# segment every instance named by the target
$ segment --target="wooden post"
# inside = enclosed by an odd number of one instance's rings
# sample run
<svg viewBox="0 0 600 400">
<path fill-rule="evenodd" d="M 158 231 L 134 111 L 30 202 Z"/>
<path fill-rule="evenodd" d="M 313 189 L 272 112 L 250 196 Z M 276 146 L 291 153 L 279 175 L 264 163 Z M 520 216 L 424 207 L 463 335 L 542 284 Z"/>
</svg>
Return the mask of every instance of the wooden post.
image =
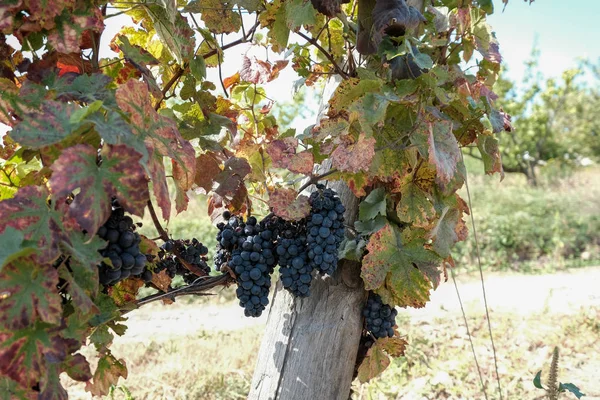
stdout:
<svg viewBox="0 0 600 400">
<path fill-rule="evenodd" d="M 345 400 L 349 398 L 353 374 L 362 328 L 362 308 L 367 296 L 360 275 L 360 267 L 358 263 L 345 260 L 340 262 L 333 277 L 317 277 L 312 281 L 310 298 L 296 299 L 281 286 L 278 281 L 255 370 L 248 399 L 259 400 Z M 358 200 L 348 188 L 339 181 L 329 186 L 337 191 L 347 210 L 345 214 L 346 224 L 352 225 L 357 216 Z"/>
</svg>

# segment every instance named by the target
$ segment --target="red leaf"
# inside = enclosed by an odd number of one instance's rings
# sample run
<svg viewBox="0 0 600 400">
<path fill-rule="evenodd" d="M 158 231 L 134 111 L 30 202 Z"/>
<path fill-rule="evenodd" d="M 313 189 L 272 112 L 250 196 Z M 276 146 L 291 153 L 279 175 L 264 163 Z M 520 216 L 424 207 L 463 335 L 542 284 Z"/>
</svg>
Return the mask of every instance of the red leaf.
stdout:
<svg viewBox="0 0 600 400">
<path fill-rule="evenodd" d="M 368 138 L 362 133 L 355 144 L 346 142 L 338 146 L 331 155 L 332 165 L 339 170 L 345 172 L 352 172 L 354 173 L 368 170 L 375 154 L 375 147 L 376 139 L 372 137 Z"/>
<path fill-rule="evenodd" d="M 302 195 L 298 197 L 298 193 L 292 189 L 280 188 L 282 189 L 276 189 L 270 194 L 269 201 L 269 205 L 273 211 L 274 214 L 288 221 L 295 221 L 300 220 L 309 215 L 311 207 L 308 201 L 308 197 Z"/>
<path fill-rule="evenodd" d="M 90 366 L 88 362 L 84 356 L 80 354 L 73 354 L 75 355 L 70 355 L 64 363 L 64 369 L 70 378 L 77 381 L 85 382 L 91 379 L 92 377 Z"/>
<path fill-rule="evenodd" d="M 244 178 L 251 172 L 251 168 L 247 160 L 243 158 L 231 157 L 225 162 L 223 171 L 216 176 L 215 181 L 218 185 L 214 192 L 221 196 L 229 198 L 231 199 L 238 189 L 243 183 Z"/>
<path fill-rule="evenodd" d="M 294 138 L 286 138 L 282 140 L 276 140 L 270 143 L 267 148 L 267 152 L 273 161 L 273 166 L 279 168 L 285 168 L 293 172 L 309 175 L 312 173 L 314 159 L 313 154 L 307 151 L 296 153 L 296 149 L 298 145 L 298 140 Z"/>
<path fill-rule="evenodd" d="M 155 155 L 149 159 L 148 169 L 150 173 L 155 193 L 164 218 L 168 220 L 170 216 L 170 199 L 168 193 L 162 157 L 165 156 L 171 158 L 177 170 L 173 176 L 176 184 L 181 191 L 188 190 L 195 178 L 195 152 L 190 143 L 182 138 L 174 121 L 164 116 L 159 115 L 154 109 L 151 103 L 147 85 L 136 80 L 131 79 L 117 89 L 116 94 L 117 103 L 122 110 L 130 114 L 132 124 L 136 129 L 138 134 L 143 135 L 149 154 Z M 177 209 L 183 208 L 181 202 Z"/>
<path fill-rule="evenodd" d="M 94 147 L 87 145 L 77 145 L 63 151 L 58 159 L 52 166 L 53 174 L 49 183 L 53 192 L 53 196 L 58 202 L 77 189 L 81 190 L 71 204 L 69 212 L 73 215 L 83 229 L 94 234 L 110 215 L 112 197 L 117 197 L 120 203 L 125 210 L 131 213 L 142 216 L 146 204 L 149 197 L 148 186 L 145 173 L 140 163 L 142 155 L 126 145 L 112 145 L 106 144 L 101 151 L 102 162 L 97 166 L 97 151 Z"/>
<path fill-rule="evenodd" d="M 50 333 L 44 324 L 38 324 L 21 330 L 0 332 L 0 375 L 5 375 L 17 382 L 23 387 L 29 388 L 38 384 L 43 378 L 47 378 L 49 365 L 49 361 L 53 363 L 59 363 L 65 358 L 68 351 L 67 342 L 55 333 Z"/>
<path fill-rule="evenodd" d="M 225 89 L 228 89 L 233 86 L 237 85 L 240 81 L 240 74 L 239 72 L 229 77 L 226 77 L 223 82 L 224 84 Z"/>
<path fill-rule="evenodd" d="M 219 163 L 210 153 L 206 153 L 201 155 L 196 158 L 196 172 L 195 181 L 196 185 L 203 189 L 205 195 L 212 190 L 212 186 L 216 177 L 221 171 Z"/>
</svg>

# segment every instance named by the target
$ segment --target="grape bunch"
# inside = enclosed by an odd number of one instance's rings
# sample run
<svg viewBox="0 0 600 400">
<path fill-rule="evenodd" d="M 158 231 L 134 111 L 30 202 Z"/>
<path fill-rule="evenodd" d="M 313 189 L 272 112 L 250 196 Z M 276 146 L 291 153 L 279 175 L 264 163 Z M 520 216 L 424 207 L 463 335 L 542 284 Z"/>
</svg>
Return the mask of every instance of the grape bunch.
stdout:
<svg viewBox="0 0 600 400">
<path fill-rule="evenodd" d="M 217 248 L 214 256 L 215 268 L 219 272 L 222 266 L 226 264 L 229 259 L 231 259 L 231 253 L 238 244 L 238 242 L 242 237 L 244 233 L 243 221 L 238 216 L 232 216 L 229 211 L 225 211 L 222 216 L 226 222 L 220 222 L 217 226 L 219 231 L 216 238 L 217 240 Z"/>
<path fill-rule="evenodd" d="M 135 226 L 131 217 L 125 215 L 124 210 L 115 203 L 110 216 L 104 225 L 99 228 L 97 235 L 108 242 L 108 246 L 100 252 L 102 256 L 109 259 L 112 265 L 102 262 L 99 266 L 99 271 L 100 283 L 106 286 L 113 285 L 121 280 L 133 275 L 139 275 L 143 273 L 146 262 L 146 255 L 141 254 L 139 246 L 141 240 L 139 235 L 135 230 Z"/>
<path fill-rule="evenodd" d="M 235 240 L 234 248 L 231 252 L 231 257 L 227 264 L 235 274 L 238 287 L 235 292 L 246 316 L 259 317 L 269 302 L 268 297 L 271 284 L 271 277 L 276 261 L 273 251 L 274 232 L 268 229 L 262 230 L 255 217 L 249 217 L 245 224 L 239 218 L 230 218 L 222 231 L 222 240 L 226 240 L 225 247 Z M 231 226 L 235 232 L 240 232 L 239 236 L 235 235 L 230 238 L 230 234 L 225 235 L 225 232 L 232 231 L 227 226 Z"/>
<path fill-rule="evenodd" d="M 395 319 L 397 315 L 397 310 L 382 302 L 381 296 L 369 291 L 369 297 L 363 311 L 363 316 L 365 317 L 366 329 L 369 332 L 376 338 L 393 337 L 394 333 Z"/>
<path fill-rule="evenodd" d="M 189 270 L 181 261 L 181 259 L 192 266 L 197 268 L 203 272 L 203 276 L 210 274 L 210 267 L 207 263 L 207 258 L 208 248 L 195 238 L 188 240 L 169 240 L 162 245 L 158 255 L 159 259 L 153 271 L 147 269 L 143 274 L 142 277 L 147 284 L 152 278 L 152 272 L 159 273 L 164 270 L 171 279 L 177 275 L 181 275 L 185 283 L 189 284 L 195 281 L 199 275 Z"/>
<path fill-rule="evenodd" d="M 308 256 L 310 268 L 319 270 L 323 274 L 332 275 L 335 271 L 338 261 L 338 249 L 344 237 L 344 216 L 345 208 L 340 199 L 333 190 L 326 188 L 322 185 L 317 185 L 317 190 L 311 194 L 309 201 L 311 205 L 311 211 L 308 217 L 306 226 L 307 232 Z"/>
<path fill-rule="evenodd" d="M 280 267 L 279 270 L 283 287 L 296 296 L 301 297 L 308 297 L 310 293 L 310 284 L 312 280 L 312 269 L 309 264 L 306 240 L 306 234 L 301 224 L 296 225 L 288 223 L 281 231 L 277 242 L 276 251 Z"/>
</svg>

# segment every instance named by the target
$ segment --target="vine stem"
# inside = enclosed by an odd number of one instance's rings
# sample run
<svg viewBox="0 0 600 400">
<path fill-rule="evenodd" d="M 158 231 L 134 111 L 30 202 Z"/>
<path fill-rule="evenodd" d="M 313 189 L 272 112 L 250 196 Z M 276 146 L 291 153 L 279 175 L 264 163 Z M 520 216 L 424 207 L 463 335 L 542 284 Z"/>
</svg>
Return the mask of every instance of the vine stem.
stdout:
<svg viewBox="0 0 600 400">
<path fill-rule="evenodd" d="M 306 189 L 311 185 L 316 183 L 320 180 L 339 171 L 335 168 L 331 168 L 330 170 L 319 175 L 312 176 L 311 178 L 298 189 L 298 193 L 300 193 Z"/>
<path fill-rule="evenodd" d="M 148 208 L 155 227 L 161 239 L 165 242 L 169 240 L 169 238 L 168 234 L 161 225 L 154 208 L 151 200 L 148 200 L 147 205 Z"/>
<path fill-rule="evenodd" d="M 323 54 L 332 64 L 337 73 L 344 79 L 349 79 L 349 75 L 337 64 L 333 56 L 318 43 L 315 39 L 310 37 L 299 31 L 300 32 L 296 32 L 296 33 L 323 53 Z"/>
<path fill-rule="evenodd" d="M 159 293 L 147 296 L 139 300 L 135 303 L 137 308 L 150 303 L 164 299 L 169 299 L 174 301 L 176 297 L 187 295 L 210 295 L 206 291 L 218 286 L 226 286 L 233 282 L 233 279 L 230 274 L 225 273 L 218 276 L 212 277 L 187 285 L 181 287 L 176 289 L 173 289 L 165 293 Z M 124 310 L 121 315 L 123 315 L 133 310 Z"/>
<path fill-rule="evenodd" d="M 166 93 L 174 86 L 188 69 L 189 67 L 189 63 L 185 63 L 183 67 L 178 67 L 174 74 L 171 78 L 165 85 L 162 91 L 161 90 L 161 95 L 154 106 L 155 110 L 159 109 L 163 101 L 166 97 Z M 259 25 L 258 20 L 251 29 L 242 37 L 234 41 L 223 46 L 219 49 L 214 49 L 201 56 L 205 59 L 216 55 L 221 51 L 225 50 L 243 43 L 247 42 Z"/>
</svg>

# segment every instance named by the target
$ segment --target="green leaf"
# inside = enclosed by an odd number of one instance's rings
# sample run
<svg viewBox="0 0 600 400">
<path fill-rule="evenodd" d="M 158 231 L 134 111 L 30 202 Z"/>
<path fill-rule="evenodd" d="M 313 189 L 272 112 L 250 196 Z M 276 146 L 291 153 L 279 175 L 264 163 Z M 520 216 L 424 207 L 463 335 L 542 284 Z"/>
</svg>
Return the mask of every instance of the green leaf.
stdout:
<svg viewBox="0 0 600 400">
<path fill-rule="evenodd" d="M 378 231 L 384 227 L 388 222 L 387 217 L 379 215 L 373 219 L 365 221 L 361 221 L 359 220 L 355 221 L 354 226 L 358 232 L 364 235 L 369 235 L 374 233 Z"/>
<path fill-rule="evenodd" d="M 307 0 L 288 0 L 286 4 L 286 13 L 287 25 L 290 30 L 296 31 L 303 26 L 313 26 L 316 22 L 316 11 L 311 2 Z"/>
<path fill-rule="evenodd" d="M 194 32 L 190 27 L 187 21 L 179 12 L 158 6 L 154 5 L 143 6 L 154 23 L 155 30 L 175 59 L 181 66 L 193 56 L 195 49 L 195 41 Z"/>
<path fill-rule="evenodd" d="M 87 106 L 80 108 L 76 110 L 71 114 L 70 119 L 70 124 L 79 124 L 88 116 L 99 110 L 103 104 L 101 100 L 97 100 Z"/>
<path fill-rule="evenodd" d="M 338 255 L 339 259 L 346 259 L 356 261 L 361 261 L 362 257 L 364 253 L 367 242 L 364 238 L 360 237 L 359 239 L 351 239 L 345 238 L 340 248 Z"/>
<path fill-rule="evenodd" d="M 330 107 L 330 113 L 336 114 L 344 110 L 348 107 L 355 101 L 364 96 L 370 92 L 378 92 L 383 85 L 383 81 L 379 80 L 360 80 L 356 78 L 352 78 L 343 81 L 339 84 L 334 94 L 329 101 Z"/>
<path fill-rule="evenodd" d="M 419 68 L 424 69 L 431 69 L 434 65 L 433 61 L 429 55 L 422 53 L 418 53 L 416 54 L 415 54 L 413 59 L 415 63 Z"/>
<path fill-rule="evenodd" d="M 25 239 L 37 245 L 36 256 L 40 262 L 48 262 L 57 258 L 59 251 L 59 243 L 61 236 L 62 217 L 61 212 L 49 207 L 47 202 L 48 196 L 47 188 L 40 186 L 27 186 L 20 189 L 13 198 L 0 202 L 0 233 L 3 233 L 6 228 L 11 227 L 23 233 Z"/>
<path fill-rule="evenodd" d="M 80 354 L 74 354 L 68 356 L 66 360 L 63 363 L 63 369 L 71 379 L 78 381 L 85 382 L 92 379 L 93 375 L 91 373 L 90 366 L 88 362 L 84 356 Z"/>
<path fill-rule="evenodd" d="M 149 65 L 147 64 L 156 65 L 159 63 L 157 59 L 148 52 L 141 47 L 130 43 L 129 38 L 125 35 L 119 35 L 116 39 L 119 48 L 123 54 L 125 58 L 136 64 L 143 65 Z"/>
<path fill-rule="evenodd" d="M 379 215 L 386 216 L 386 209 L 387 207 L 385 189 L 383 188 L 377 188 L 372 191 L 359 205 L 359 220 L 363 222 L 375 219 Z"/>
<path fill-rule="evenodd" d="M 195 56 L 190 62 L 189 67 L 190 65 L 190 70 L 196 79 L 200 81 L 206 78 L 206 65 L 203 57 L 201 55 L 199 56 Z"/>
<path fill-rule="evenodd" d="M 142 135 L 136 135 L 132 132 L 131 128 L 119 113 L 114 111 L 110 111 L 104 114 L 100 112 L 93 114 L 86 119 L 87 122 L 91 122 L 95 124 L 95 129 L 105 142 L 112 145 L 123 144 L 129 146 L 142 155 L 141 163 L 146 164 L 148 157 L 148 151 Z"/>
<path fill-rule="evenodd" d="M 233 9 L 233 2 L 218 0 L 193 0 L 183 9 L 187 12 L 201 13 L 201 18 L 204 22 L 206 26 L 211 32 L 216 34 L 227 33 L 234 33 L 240 30 L 242 22 L 241 16 L 237 11 Z"/>
<path fill-rule="evenodd" d="M 533 383 L 536 388 L 540 389 L 544 389 L 544 388 L 541 383 L 541 376 L 542 370 L 541 370 L 537 372 L 533 380 Z"/>
<path fill-rule="evenodd" d="M 390 358 L 384 351 L 379 341 L 375 341 L 372 347 L 369 349 L 365 358 L 358 369 L 358 378 L 361 383 L 364 383 L 375 377 L 380 375 L 390 364 Z"/>
<path fill-rule="evenodd" d="M 559 390 L 560 392 L 569 391 L 579 399 L 585 396 L 585 394 L 581 392 L 579 388 L 575 385 L 571 383 L 560 383 L 559 386 Z"/>
<path fill-rule="evenodd" d="M 80 107 L 76 105 L 53 101 L 46 101 L 41 106 L 39 110 L 29 112 L 24 115 L 22 121 L 13 130 L 9 136 L 22 145 L 34 149 L 39 149 L 46 146 L 58 143 L 78 131 L 82 125 L 80 122 L 71 122 L 71 117 Z"/>
<path fill-rule="evenodd" d="M 396 209 L 398 216 L 401 221 L 411 223 L 415 226 L 420 227 L 426 227 L 435 218 L 436 214 L 433 204 L 426 193 L 416 184 L 413 182 L 408 182 L 401 187 L 401 198 L 397 205 Z"/>
<path fill-rule="evenodd" d="M 20 329 L 34 324 L 37 319 L 52 324 L 59 324 L 62 313 L 61 300 L 56 290 L 58 282 L 58 273 L 51 265 L 41 264 L 32 256 L 19 258 L 6 265 L 0 274 L 0 291 L 3 299 L 0 303 L 0 329 Z"/>
<path fill-rule="evenodd" d="M 479 7 L 489 15 L 493 14 L 494 10 L 494 8 L 492 0 L 477 0 Z"/>
<path fill-rule="evenodd" d="M 499 148 L 499 142 L 496 137 L 485 135 L 479 135 L 477 138 L 477 146 L 484 164 L 484 169 L 486 174 L 492 174 L 497 172 L 504 176 L 502 164 L 501 155 Z"/>
<path fill-rule="evenodd" d="M 263 27 L 268 26 L 269 28 L 267 35 L 272 46 L 272 50 L 279 53 L 285 50 L 288 44 L 290 30 L 288 27 L 287 22 L 286 3 L 281 0 L 275 0 L 266 4 L 266 11 L 261 13 L 260 14 L 259 19 Z"/>
<path fill-rule="evenodd" d="M 97 165 L 98 153 L 94 147 L 86 145 L 76 145 L 65 150 L 52 166 L 53 173 L 49 183 L 53 193 L 53 197 L 58 201 L 78 189 L 80 190 L 71 204 L 69 210 L 85 231 L 95 233 L 108 218 L 111 211 L 111 197 L 117 197 L 121 205 L 126 211 L 141 216 L 149 198 L 148 185 L 145 173 L 140 163 L 141 155 L 125 145 L 105 145 L 101 151 L 102 163 Z"/>
<path fill-rule="evenodd" d="M 409 306 L 418 308 L 423 307 L 430 297 L 430 290 L 439 283 L 441 272 L 439 268 L 441 260 L 436 254 L 424 248 L 424 241 L 415 239 L 403 238 L 402 234 L 398 228 L 389 224 L 371 236 L 367 246 L 368 254 L 364 257 L 361 272 L 361 276 L 365 283 L 365 290 L 374 290 L 381 295 L 383 301 L 388 304 L 404 307 Z"/>
<path fill-rule="evenodd" d="M 2 270 L 3 266 L 15 259 L 31 253 L 34 249 L 31 247 L 23 247 L 24 237 L 23 232 L 15 229 L 9 225 L 0 236 L 0 273 Z"/>
</svg>

